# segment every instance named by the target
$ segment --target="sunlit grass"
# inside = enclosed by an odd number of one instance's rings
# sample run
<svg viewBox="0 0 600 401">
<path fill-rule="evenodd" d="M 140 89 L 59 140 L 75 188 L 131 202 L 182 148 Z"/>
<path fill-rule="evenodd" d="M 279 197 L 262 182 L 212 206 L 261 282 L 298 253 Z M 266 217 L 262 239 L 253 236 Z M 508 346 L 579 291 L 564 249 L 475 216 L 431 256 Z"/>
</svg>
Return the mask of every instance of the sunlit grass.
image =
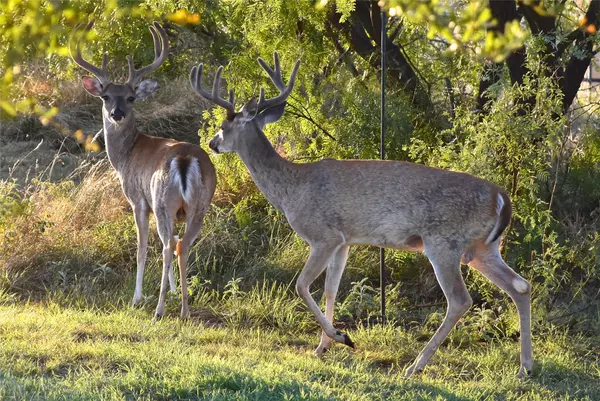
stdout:
<svg viewBox="0 0 600 401">
<path fill-rule="evenodd" d="M 0 398 L 5 399 L 158 399 L 277 400 L 296 399 L 319 400 L 371 400 L 376 399 L 425 400 L 518 399 L 527 400 L 598 399 L 600 392 L 598 360 L 582 347 L 574 346 L 564 337 L 551 333 L 535 340 L 536 364 L 533 377 L 522 381 L 514 376 L 518 367 L 517 344 L 510 340 L 490 344 L 472 345 L 465 348 L 442 347 L 424 373 L 408 380 L 403 378 L 403 369 L 424 343 L 416 339 L 413 333 L 389 326 L 376 326 L 350 331 L 360 348 L 356 352 L 338 345 L 321 361 L 311 353 L 318 340 L 317 333 L 307 333 L 300 330 L 279 330 L 261 326 L 250 329 L 233 329 L 229 327 L 208 327 L 200 321 L 183 322 L 173 317 L 154 323 L 146 311 L 122 309 L 110 313 L 97 310 L 75 310 L 51 304 L 45 305 L 0 306 Z"/>
</svg>

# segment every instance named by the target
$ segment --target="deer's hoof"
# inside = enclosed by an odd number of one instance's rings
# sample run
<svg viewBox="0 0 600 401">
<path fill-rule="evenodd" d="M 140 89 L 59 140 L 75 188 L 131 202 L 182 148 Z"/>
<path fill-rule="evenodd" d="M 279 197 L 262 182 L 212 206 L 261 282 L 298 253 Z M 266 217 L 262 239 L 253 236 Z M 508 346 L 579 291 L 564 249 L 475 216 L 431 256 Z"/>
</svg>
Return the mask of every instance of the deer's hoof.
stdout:
<svg viewBox="0 0 600 401">
<path fill-rule="evenodd" d="M 414 374 L 414 373 L 418 373 L 422 372 L 423 369 L 421 368 L 417 368 L 417 363 L 416 361 L 412 364 L 406 369 L 404 377 L 407 378 L 408 378 Z"/>
<path fill-rule="evenodd" d="M 517 378 L 523 379 L 529 377 L 531 374 L 532 370 L 530 367 L 529 369 L 523 366 L 521 366 L 519 371 L 517 374 Z"/>
<path fill-rule="evenodd" d="M 328 351 L 328 347 L 320 345 L 315 349 L 315 355 L 320 358 L 324 356 L 324 354 Z"/>
<path fill-rule="evenodd" d="M 356 345 L 346 333 L 342 333 L 338 331 L 336 334 L 344 336 L 343 337 L 343 343 L 348 346 L 356 350 Z"/>
</svg>

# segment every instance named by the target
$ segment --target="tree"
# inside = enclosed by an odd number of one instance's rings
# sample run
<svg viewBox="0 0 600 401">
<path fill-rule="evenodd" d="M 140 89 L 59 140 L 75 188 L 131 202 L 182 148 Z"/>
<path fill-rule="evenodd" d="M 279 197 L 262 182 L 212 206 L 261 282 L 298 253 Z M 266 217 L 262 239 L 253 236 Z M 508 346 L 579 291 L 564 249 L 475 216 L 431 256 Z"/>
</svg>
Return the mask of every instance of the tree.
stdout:
<svg viewBox="0 0 600 401">
<path fill-rule="evenodd" d="M 569 6 L 566 1 L 560 1 L 553 10 L 548 9 L 540 0 L 531 1 L 513 0 L 490 0 L 489 4 L 493 17 L 498 21 L 498 25 L 493 29 L 500 29 L 510 22 L 524 18 L 527 23 L 532 35 L 544 43 L 540 51 L 540 59 L 546 69 L 545 73 L 554 78 L 563 96 L 562 102 L 564 114 L 568 111 L 579 89 L 585 73 L 594 55 L 600 51 L 599 45 L 594 48 L 594 41 L 597 40 L 596 29 L 600 16 L 600 0 L 591 0 L 583 18 L 578 21 L 578 25 L 567 32 L 568 24 L 564 23 L 565 15 L 569 11 Z M 511 82 L 521 85 L 529 70 L 526 65 L 528 56 L 526 48 L 520 48 L 512 52 L 503 62 L 487 64 L 483 72 L 479 87 L 479 92 L 477 105 L 479 110 L 483 110 L 486 104 L 491 100 L 487 90 L 501 79 L 500 69 L 504 66 L 508 68 Z M 530 104 L 535 100 L 530 98 L 524 101 Z M 521 108 L 521 113 L 526 112 Z"/>
</svg>

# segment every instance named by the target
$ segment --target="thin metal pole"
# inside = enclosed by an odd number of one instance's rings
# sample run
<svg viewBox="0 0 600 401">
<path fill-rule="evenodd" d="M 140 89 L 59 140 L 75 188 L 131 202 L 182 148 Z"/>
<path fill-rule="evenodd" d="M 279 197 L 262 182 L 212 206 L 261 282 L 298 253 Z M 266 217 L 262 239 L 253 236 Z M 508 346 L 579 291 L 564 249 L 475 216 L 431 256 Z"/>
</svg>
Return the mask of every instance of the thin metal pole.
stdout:
<svg viewBox="0 0 600 401">
<path fill-rule="evenodd" d="M 385 92 L 386 70 L 386 43 L 387 37 L 386 32 L 387 16 L 382 7 L 381 16 L 381 111 L 380 154 L 381 160 L 385 160 Z M 385 294 L 386 278 L 385 252 L 384 248 L 380 248 L 380 280 L 381 302 L 381 308 L 382 324 L 386 319 L 386 298 Z"/>
</svg>

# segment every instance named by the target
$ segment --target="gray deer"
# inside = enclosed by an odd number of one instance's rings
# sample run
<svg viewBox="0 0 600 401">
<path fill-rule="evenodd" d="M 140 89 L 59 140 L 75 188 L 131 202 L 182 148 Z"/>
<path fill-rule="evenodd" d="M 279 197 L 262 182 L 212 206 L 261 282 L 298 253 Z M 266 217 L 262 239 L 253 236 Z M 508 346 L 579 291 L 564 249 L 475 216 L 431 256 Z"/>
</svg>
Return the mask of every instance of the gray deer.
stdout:
<svg viewBox="0 0 600 401">
<path fill-rule="evenodd" d="M 182 301 L 181 318 L 189 317 L 187 282 L 187 266 L 189 249 L 199 234 L 216 186 L 215 170 L 207 154 L 199 146 L 144 134 L 137 130 L 133 110 L 135 100 L 148 97 L 158 88 L 158 82 L 154 80 L 140 81 L 142 77 L 156 70 L 167 58 L 169 51 L 168 39 L 164 29 L 155 21 L 149 28 L 154 42 L 155 60 L 149 65 L 136 71 L 131 56 L 127 56 L 129 71 L 129 77 L 125 84 L 114 84 L 107 76 L 107 53 L 104 54 L 101 69 L 83 60 L 78 40 L 74 55 L 71 42 L 71 57 L 80 67 L 95 75 L 82 77 L 83 85 L 87 92 L 103 101 L 102 115 L 107 154 L 110 162 L 117 172 L 125 195 L 133 210 L 137 233 L 137 270 L 135 291 L 132 303 L 135 307 L 142 299 L 142 282 L 147 253 L 149 225 L 149 213 L 154 213 L 160 238 L 163 245 L 163 267 L 159 299 L 155 317 L 160 318 L 164 313 L 168 280 L 171 291 L 176 292 L 172 263 L 173 251 L 178 257 Z M 186 225 L 184 236 L 178 241 L 174 235 L 175 221 L 184 221 Z M 85 27 L 85 33 L 91 29 L 93 21 Z"/>
<path fill-rule="evenodd" d="M 277 121 L 283 114 L 286 100 L 292 91 L 300 62 L 296 62 L 287 85 L 283 83 L 278 54 L 274 53 L 274 71 L 261 58 L 257 60 L 279 91 L 278 96 L 267 100 L 262 87 L 259 99 L 254 98 L 247 102 L 239 112 L 235 113 L 233 89 L 229 94 L 229 102 L 219 96 L 220 79 L 223 67 L 218 68 L 211 94 L 201 86 L 203 64 L 192 68 L 191 85 L 197 93 L 227 110 L 227 117 L 208 146 L 217 153 L 236 152 L 245 164 L 257 186 L 270 202 L 285 215 L 290 225 L 310 246 L 309 257 L 297 280 L 296 291 L 316 318 L 323 331 L 316 355 L 322 355 L 335 341 L 354 347 L 353 340 L 332 325 L 335 298 L 348 255 L 349 246 L 361 244 L 423 252 L 431 262 L 448 304 L 446 315 L 440 327 L 406 371 L 406 376 L 422 370 L 456 323 L 473 304 L 461 275 L 460 262 L 473 267 L 507 293 L 515 302 L 520 318 L 521 342 L 521 362 L 519 377 L 528 374 L 532 368 L 532 355 L 530 321 L 530 284 L 506 265 L 499 252 L 500 238 L 511 217 L 511 203 L 505 191 L 496 185 L 468 174 L 443 170 L 406 162 L 361 160 L 324 160 L 299 165 L 282 158 L 274 149 L 263 132 L 265 125 Z M 326 309 L 324 314 L 310 294 L 309 286 L 326 269 L 325 289 Z"/>
</svg>

